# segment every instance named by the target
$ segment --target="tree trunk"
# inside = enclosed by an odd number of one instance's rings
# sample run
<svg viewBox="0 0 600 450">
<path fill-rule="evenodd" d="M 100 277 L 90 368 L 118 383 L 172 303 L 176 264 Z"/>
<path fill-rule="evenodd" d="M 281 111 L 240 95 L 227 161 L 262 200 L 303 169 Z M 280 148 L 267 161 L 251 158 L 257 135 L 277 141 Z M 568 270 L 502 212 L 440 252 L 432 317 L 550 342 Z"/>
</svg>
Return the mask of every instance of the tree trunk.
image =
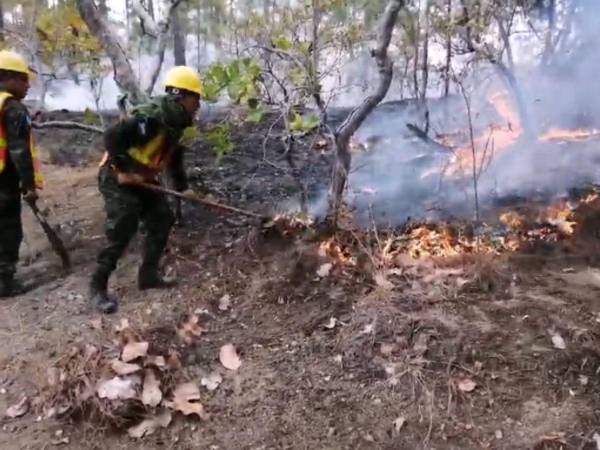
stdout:
<svg viewBox="0 0 600 450">
<path fill-rule="evenodd" d="M 446 97 L 449 95 L 450 87 L 450 82 L 451 76 L 450 76 L 452 61 L 452 0 L 447 0 L 447 15 L 446 50 L 446 59 L 444 69 L 444 73 L 443 77 L 444 79 L 443 96 Z"/>
<path fill-rule="evenodd" d="M 4 15 L 3 0 L 0 0 L 0 42 L 4 42 L 5 41 L 4 30 Z"/>
<path fill-rule="evenodd" d="M 429 0 L 426 0 L 426 5 L 424 15 L 424 36 L 423 45 L 422 68 L 422 76 L 421 99 L 423 100 L 427 97 L 428 79 L 429 59 L 428 61 L 429 51 Z"/>
<path fill-rule="evenodd" d="M 102 16 L 106 18 L 108 15 L 108 11 L 107 0 L 99 0 L 98 4 L 98 8 Z"/>
<path fill-rule="evenodd" d="M 131 65 L 127 57 L 126 52 L 117 39 L 114 31 L 110 29 L 105 19 L 95 4 L 93 0 L 77 0 L 77 4 L 79 12 L 91 33 L 98 39 L 111 61 L 113 66 L 114 78 L 119 88 L 130 96 L 131 101 L 135 103 L 141 101 L 143 95 L 136 79 Z"/>
<path fill-rule="evenodd" d="M 181 11 L 178 9 L 173 12 L 172 26 L 174 55 L 175 65 L 179 66 L 182 65 L 186 65 L 186 34 L 182 26 L 181 15 Z"/>
<path fill-rule="evenodd" d="M 388 55 L 388 49 L 399 12 L 405 5 L 405 0 L 389 0 L 383 15 L 378 35 L 376 48 L 371 53 L 377 66 L 379 74 L 379 84 L 375 92 L 364 100 L 362 104 L 355 108 L 337 129 L 334 138 L 336 153 L 336 159 L 331 186 L 328 217 L 331 225 L 336 226 L 351 165 L 351 155 L 349 149 L 350 139 L 368 116 L 385 97 L 391 84 L 393 76 L 393 64 Z"/>
<path fill-rule="evenodd" d="M 545 36 L 544 50 L 542 60 L 542 64 L 546 65 L 549 61 L 552 54 L 554 50 L 555 44 L 555 39 L 554 37 L 556 25 L 556 0 L 548 0 L 547 11 L 548 25 Z"/>
</svg>

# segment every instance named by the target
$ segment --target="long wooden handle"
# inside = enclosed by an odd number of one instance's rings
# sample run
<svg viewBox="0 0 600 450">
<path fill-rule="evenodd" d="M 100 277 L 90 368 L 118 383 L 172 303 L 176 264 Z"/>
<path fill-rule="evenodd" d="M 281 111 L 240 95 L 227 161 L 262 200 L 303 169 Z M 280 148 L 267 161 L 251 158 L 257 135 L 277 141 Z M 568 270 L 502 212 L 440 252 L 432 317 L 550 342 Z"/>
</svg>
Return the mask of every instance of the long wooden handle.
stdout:
<svg viewBox="0 0 600 450">
<path fill-rule="evenodd" d="M 210 200 L 197 196 L 186 195 L 182 193 L 159 185 L 149 183 L 134 181 L 132 181 L 125 184 L 133 185 L 157 192 L 173 196 L 199 204 L 247 216 L 262 219 L 268 218 L 267 217 L 257 213 Z"/>
</svg>

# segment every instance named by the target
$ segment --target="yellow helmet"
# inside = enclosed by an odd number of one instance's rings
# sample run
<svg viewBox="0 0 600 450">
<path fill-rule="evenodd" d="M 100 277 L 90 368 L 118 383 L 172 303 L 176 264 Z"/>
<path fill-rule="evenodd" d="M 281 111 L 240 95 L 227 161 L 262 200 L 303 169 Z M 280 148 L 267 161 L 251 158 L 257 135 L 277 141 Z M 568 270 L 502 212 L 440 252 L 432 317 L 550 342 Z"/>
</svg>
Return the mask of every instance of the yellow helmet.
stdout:
<svg viewBox="0 0 600 450">
<path fill-rule="evenodd" d="M 6 50 L 2 50 L 0 53 L 0 70 L 7 70 L 16 72 L 23 73 L 31 77 L 32 73 L 30 71 L 27 63 L 23 57 L 17 53 L 12 51 Z"/>
<path fill-rule="evenodd" d="M 186 66 L 176 66 L 168 71 L 165 78 L 165 87 L 170 87 L 189 91 L 201 95 L 203 94 L 203 88 L 200 76 L 196 70 Z"/>
</svg>

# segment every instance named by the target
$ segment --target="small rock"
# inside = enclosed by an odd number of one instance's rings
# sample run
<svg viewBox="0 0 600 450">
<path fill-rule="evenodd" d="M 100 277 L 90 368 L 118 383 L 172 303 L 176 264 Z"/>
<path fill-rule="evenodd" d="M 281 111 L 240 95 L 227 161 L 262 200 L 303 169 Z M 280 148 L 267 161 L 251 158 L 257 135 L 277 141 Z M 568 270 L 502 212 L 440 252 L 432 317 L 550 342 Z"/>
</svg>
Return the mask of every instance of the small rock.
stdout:
<svg viewBox="0 0 600 450">
<path fill-rule="evenodd" d="M 495 437 L 497 440 L 501 440 L 503 437 L 503 432 L 500 430 L 496 430 L 495 433 Z"/>
</svg>

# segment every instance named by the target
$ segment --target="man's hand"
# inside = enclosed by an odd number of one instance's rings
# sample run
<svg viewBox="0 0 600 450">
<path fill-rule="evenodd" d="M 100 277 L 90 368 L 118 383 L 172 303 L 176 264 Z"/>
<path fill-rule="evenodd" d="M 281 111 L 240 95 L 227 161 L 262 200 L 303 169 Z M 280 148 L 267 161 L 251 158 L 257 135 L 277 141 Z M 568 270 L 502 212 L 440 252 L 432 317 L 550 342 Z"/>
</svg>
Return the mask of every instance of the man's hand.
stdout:
<svg viewBox="0 0 600 450">
<path fill-rule="evenodd" d="M 117 180 L 118 184 L 123 185 L 133 184 L 132 185 L 143 183 L 146 183 L 147 181 L 144 176 L 140 175 L 141 174 L 134 173 L 118 172 L 117 176 Z"/>
<path fill-rule="evenodd" d="M 29 204 L 35 204 L 39 197 L 38 196 L 37 192 L 34 188 L 26 190 L 23 194 L 23 199 Z"/>
</svg>

